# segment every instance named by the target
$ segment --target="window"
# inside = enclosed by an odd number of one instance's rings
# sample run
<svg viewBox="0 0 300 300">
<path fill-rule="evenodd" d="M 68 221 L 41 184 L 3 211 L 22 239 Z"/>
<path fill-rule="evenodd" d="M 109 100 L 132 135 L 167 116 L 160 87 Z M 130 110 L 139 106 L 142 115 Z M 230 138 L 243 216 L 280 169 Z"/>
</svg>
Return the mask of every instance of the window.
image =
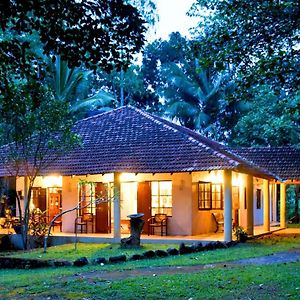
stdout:
<svg viewBox="0 0 300 300">
<path fill-rule="evenodd" d="M 222 184 L 213 184 L 209 182 L 199 182 L 198 189 L 198 206 L 199 210 L 221 209 L 223 209 L 223 188 Z"/>
<path fill-rule="evenodd" d="M 223 189 L 222 184 L 212 184 L 212 203 L 211 208 L 214 209 L 223 209 Z"/>
<path fill-rule="evenodd" d="M 262 203 L 261 194 L 261 189 L 257 189 L 256 192 L 256 199 L 257 209 L 261 209 L 261 203 L 262 205 L 261 201 Z"/>
<path fill-rule="evenodd" d="M 198 206 L 199 210 L 211 209 L 211 183 L 207 182 L 199 182 L 198 191 L 198 195 L 199 197 L 198 202 Z"/>
<path fill-rule="evenodd" d="M 240 195 L 239 186 L 233 186 L 232 189 L 232 205 L 233 209 L 239 209 L 240 205 Z"/>
<path fill-rule="evenodd" d="M 247 209 L 247 191 L 245 186 L 244 191 L 244 209 Z"/>
<path fill-rule="evenodd" d="M 97 184 L 99 183 L 93 182 L 90 182 L 86 183 L 80 183 L 79 186 L 79 199 L 80 207 L 84 207 L 79 210 L 79 215 L 81 215 L 84 213 L 91 213 L 95 215 L 96 211 L 96 202 L 95 200 L 102 197 L 109 199 L 113 196 L 113 184 L 111 183 L 103 183 L 103 191 L 97 191 Z"/>
<path fill-rule="evenodd" d="M 84 207 L 79 210 L 79 215 L 81 215 L 84 213 L 91 213 L 95 214 L 95 184 L 93 183 L 85 183 L 83 184 L 79 184 L 79 201 L 80 207 Z"/>
<path fill-rule="evenodd" d="M 168 215 L 168 216 L 172 216 L 172 182 L 170 181 L 153 181 L 151 184 L 151 215 L 153 216 L 158 213 L 164 213 Z"/>
</svg>

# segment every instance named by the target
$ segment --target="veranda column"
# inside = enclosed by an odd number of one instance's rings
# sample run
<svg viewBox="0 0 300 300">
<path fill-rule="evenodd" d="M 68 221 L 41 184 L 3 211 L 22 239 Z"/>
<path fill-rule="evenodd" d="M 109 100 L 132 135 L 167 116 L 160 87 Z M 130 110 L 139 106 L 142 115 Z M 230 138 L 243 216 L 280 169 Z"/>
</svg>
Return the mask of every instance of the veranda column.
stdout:
<svg viewBox="0 0 300 300">
<path fill-rule="evenodd" d="M 254 231 L 253 224 L 253 220 L 254 216 L 253 215 L 253 176 L 249 175 L 247 175 L 246 197 L 247 213 L 247 231 L 248 235 L 253 235 Z"/>
<path fill-rule="evenodd" d="M 265 179 L 263 181 L 263 196 L 264 202 L 263 206 L 264 212 L 263 210 L 264 216 L 264 231 L 270 232 L 270 205 L 269 188 L 269 181 Z"/>
<path fill-rule="evenodd" d="M 23 206 L 24 204 L 23 211 L 23 217 L 24 217 L 26 209 L 26 208 L 28 201 L 28 195 L 29 185 L 29 181 L 27 176 L 24 176 L 24 201 Z"/>
<path fill-rule="evenodd" d="M 232 239 L 232 171 L 230 170 L 224 170 L 224 240 L 228 242 L 233 240 Z"/>
<path fill-rule="evenodd" d="M 114 197 L 113 201 L 114 205 L 114 238 L 119 239 L 120 239 L 121 236 L 120 231 L 120 186 L 121 188 L 120 179 L 120 173 L 114 173 Z"/>
<path fill-rule="evenodd" d="M 277 212 L 276 214 L 277 208 L 277 203 L 276 199 L 277 201 L 276 194 L 276 185 L 274 182 L 271 186 L 272 192 L 272 220 L 273 222 L 277 222 Z"/>
<path fill-rule="evenodd" d="M 282 228 L 286 228 L 286 184 L 282 183 L 280 185 L 280 227 Z"/>
</svg>

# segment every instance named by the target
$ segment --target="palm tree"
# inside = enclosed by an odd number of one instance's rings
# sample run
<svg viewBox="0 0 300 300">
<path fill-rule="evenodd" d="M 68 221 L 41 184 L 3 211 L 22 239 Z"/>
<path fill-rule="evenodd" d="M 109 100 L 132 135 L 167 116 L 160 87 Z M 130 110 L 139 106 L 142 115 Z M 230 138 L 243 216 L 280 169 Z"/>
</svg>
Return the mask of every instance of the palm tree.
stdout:
<svg viewBox="0 0 300 300">
<path fill-rule="evenodd" d="M 211 137 L 217 137 L 220 130 L 220 123 L 218 119 L 220 112 L 224 110 L 226 105 L 225 95 L 233 92 L 233 86 L 229 81 L 229 76 L 225 73 L 215 73 L 212 68 L 202 69 L 198 68 L 197 60 L 193 63 L 169 63 L 162 66 L 163 75 L 166 81 L 166 85 L 162 89 L 162 94 L 164 98 L 166 110 L 165 115 L 177 121 L 181 124 L 191 129 L 200 131 L 201 133 Z"/>
<path fill-rule="evenodd" d="M 103 90 L 94 90 L 91 86 L 91 78 L 92 72 L 79 67 L 71 68 L 68 67 L 68 63 L 57 56 L 54 62 L 50 63 L 50 67 L 52 75 L 49 80 L 54 93 L 55 97 L 70 103 L 70 109 L 72 113 L 79 117 L 81 117 L 92 111 L 97 109 L 106 110 L 110 109 L 113 106 L 114 98 L 110 93 Z"/>
</svg>

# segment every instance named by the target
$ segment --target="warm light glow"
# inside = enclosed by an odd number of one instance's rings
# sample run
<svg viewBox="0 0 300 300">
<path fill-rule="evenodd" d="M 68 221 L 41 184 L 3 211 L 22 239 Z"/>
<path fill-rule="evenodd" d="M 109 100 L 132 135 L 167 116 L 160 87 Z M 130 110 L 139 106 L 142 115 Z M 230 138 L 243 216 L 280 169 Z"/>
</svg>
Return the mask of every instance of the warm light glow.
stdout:
<svg viewBox="0 0 300 300">
<path fill-rule="evenodd" d="M 35 209 L 35 206 L 33 202 L 31 201 L 29 205 L 29 210 L 31 211 Z"/>
<path fill-rule="evenodd" d="M 114 174 L 112 173 L 107 173 L 103 175 L 102 178 L 103 182 L 114 182 Z"/>
<path fill-rule="evenodd" d="M 220 171 L 211 171 L 210 175 L 210 179 L 209 181 L 213 183 L 223 183 L 223 173 Z"/>
<path fill-rule="evenodd" d="M 45 176 L 47 177 L 43 177 L 43 186 L 44 188 L 49 187 L 62 187 L 62 176 Z"/>
<path fill-rule="evenodd" d="M 137 178 L 135 174 L 133 173 L 122 173 L 120 176 L 120 181 L 122 182 L 137 181 Z"/>
<path fill-rule="evenodd" d="M 239 186 L 239 187 L 243 186 L 243 179 L 241 175 L 242 174 L 234 173 L 233 172 L 232 181 L 232 185 L 235 186 Z"/>
</svg>

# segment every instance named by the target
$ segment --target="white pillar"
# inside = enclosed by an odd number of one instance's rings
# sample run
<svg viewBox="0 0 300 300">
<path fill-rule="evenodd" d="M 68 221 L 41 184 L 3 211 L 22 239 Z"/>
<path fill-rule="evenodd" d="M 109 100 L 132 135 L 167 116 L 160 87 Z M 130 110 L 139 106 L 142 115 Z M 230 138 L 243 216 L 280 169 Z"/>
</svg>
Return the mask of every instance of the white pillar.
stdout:
<svg viewBox="0 0 300 300">
<path fill-rule="evenodd" d="M 253 176 L 249 175 L 247 175 L 246 197 L 247 211 L 247 231 L 248 235 L 253 235 L 254 231 L 253 224 L 254 215 L 253 217 Z"/>
<path fill-rule="evenodd" d="M 280 185 L 280 227 L 282 228 L 286 228 L 286 184 L 282 183 Z"/>
<path fill-rule="evenodd" d="M 114 200 L 113 198 L 114 203 L 113 207 L 114 213 L 114 238 L 116 239 L 120 239 L 121 235 L 120 230 L 120 225 L 121 221 L 120 216 L 121 215 L 120 210 L 120 186 L 121 188 L 120 179 L 120 173 L 114 173 Z"/>
<path fill-rule="evenodd" d="M 26 208 L 28 201 L 28 196 L 29 184 L 29 180 L 27 176 L 24 176 L 24 201 L 23 206 L 24 204 L 23 211 L 23 217 L 24 217 L 26 209 Z"/>
<path fill-rule="evenodd" d="M 230 170 L 224 170 L 224 241 L 228 242 L 232 241 L 232 171 Z"/>
<path fill-rule="evenodd" d="M 270 230 L 270 206 L 269 189 L 269 181 L 265 179 L 263 181 L 263 195 L 264 203 L 263 207 L 264 221 L 264 231 L 269 232 Z"/>
</svg>

